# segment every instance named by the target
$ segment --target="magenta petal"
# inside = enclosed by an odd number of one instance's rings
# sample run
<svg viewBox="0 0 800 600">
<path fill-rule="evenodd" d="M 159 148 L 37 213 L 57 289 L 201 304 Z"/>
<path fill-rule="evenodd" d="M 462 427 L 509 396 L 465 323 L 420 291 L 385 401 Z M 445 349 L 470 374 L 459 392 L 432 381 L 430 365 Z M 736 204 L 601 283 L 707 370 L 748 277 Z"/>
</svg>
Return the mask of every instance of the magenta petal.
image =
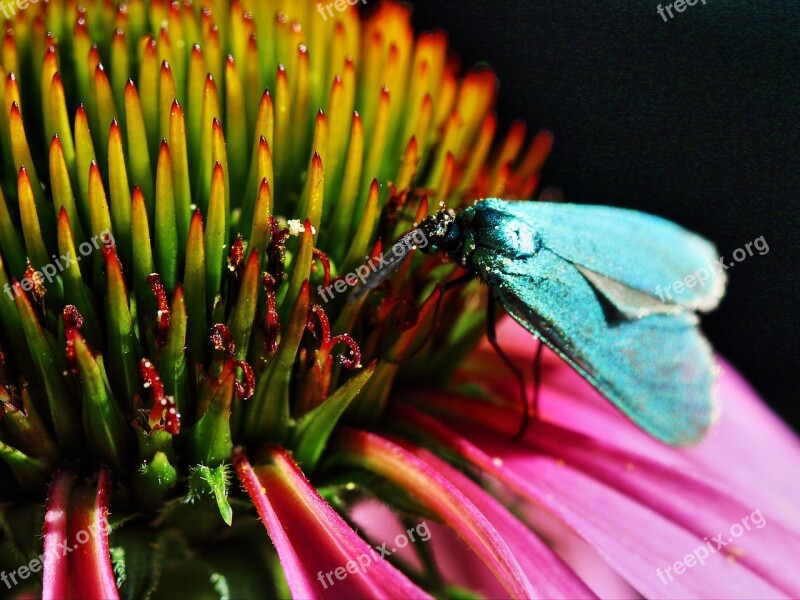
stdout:
<svg viewBox="0 0 800 600">
<path fill-rule="evenodd" d="M 793 574 L 800 554 L 800 536 L 757 506 L 744 501 L 729 484 L 718 481 L 700 471 L 671 465 L 544 423 L 536 423 L 534 435 L 528 437 L 535 446 L 564 461 L 652 509 L 701 538 L 727 532 L 735 524 L 747 518 L 743 533 L 725 548 L 727 554 L 762 576 L 792 597 L 800 597 L 800 580 Z"/>
<path fill-rule="evenodd" d="M 67 472 L 58 472 L 51 484 L 45 517 L 44 533 L 43 598 L 57 600 L 68 598 L 91 600 L 111 600 L 119 598 L 110 557 L 107 520 L 110 485 L 110 473 L 104 469 L 99 473 L 97 486 L 75 486 L 75 476 Z"/>
<path fill-rule="evenodd" d="M 242 449 L 236 449 L 234 462 L 239 478 L 252 500 L 277 550 L 293 598 L 427 598 L 431 597 L 385 560 L 348 526 L 346 522 L 319 496 L 287 452 L 280 450 L 271 451 L 271 465 L 252 467 Z"/>
<path fill-rule="evenodd" d="M 441 426 L 425 429 L 481 470 L 494 476 L 512 490 L 549 511 L 579 535 L 601 555 L 609 565 L 645 597 L 674 598 L 776 598 L 787 597 L 781 591 L 739 562 L 720 552 L 709 553 L 706 562 L 670 579 L 664 570 L 705 544 L 703 540 L 660 514 L 581 472 L 563 461 L 490 434 L 474 434 L 479 446 Z"/>
<path fill-rule="evenodd" d="M 800 470 L 800 440 L 761 401 L 749 386 L 730 365 L 721 360 L 716 396 L 720 409 L 720 417 L 701 444 L 687 449 L 672 448 L 658 442 L 636 427 L 568 366 L 551 352 L 545 348 L 540 403 L 540 419 L 599 440 L 613 440 L 615 447 L 632 449 L 657 461 L 694 470 L 698 467 L 716 479 L 728 481 L 741 497 L 800 533 L 800 478 L 793 475 Z M 502 363 L 487 343 L 472 358 L 475 369 L 484 369 L 477 377 L 466 370 L 464 378 L 488 386 L 497 397 L 509 399 L 511 408 L 480 420 L 497 431 L 512 431 L 518 418 L 514 401 L 520 395 Z M 536 347 L 529 332 L 508 317 L 498 325 L 504 349 L 522 369 L 529 370 Z M 430 395 L 425 401 L 435 404 L 435 397 Z M 534 440 L 533 431 L 528 431 L 527 439 Z M 445 398 L 454 414 L 451 400 Z"/>
<path fill-rule="evenodd" d="M 335 446 L 338 458 L 346 463 L 365 468 L 383 477 L 412 494 L 414 498 L 450 526 L 484 563 L 512 597 L 519 598 L 537 597 L 536 591 L 520 566 L 515 556 L 498 532 L 487 518 L 457 487 L 430 465 L 395 443 L 372 433 L 355 430 L 342 430 L 336 439 Z"/>
<path fill-rule="evenodd" d="M 800 533 L 800 476 L 800 439 L 763 403 L 748 384 L 727 362 L 719 361 L 723 372 L 719 379 L 717 394 L 721 404 L 720 420 L 702 443 L 686 452 L 687 456 L 694 464 L 726 480 L 749 497 L 752 504 L 777 517 Z"/>
<path fill-rule="evenodd" d="M 44 536 L 43 589 L 42 600 L 60 600 L 68 597 L 68 567 L 66 557 L 62 557 L 61 547 L 67 541 L 67 518 L 70 494 L 76 477 L 72 473 L 65 471 L 58 471 L 55 476 L 50 486 L 46 508 L 43 532 Z"/>
<path fill-rule="evenodd" d="M 425 449 L 417 448 L 414 452 L 416 456 L 432 467 L 443 476 L 471 501 L 482 514 L 489 520 L 513 553 L 536 590 L 538 597 L 551 599 L 560 598 L 570 599 L 593 598 L 597 597 L 583 582 L 551 549 L 524 524 L 508 511 L 506 507 L 471 480 L 444 461 Z M 412 448 L 403 442 L 404 447 Z"/>
</svg>

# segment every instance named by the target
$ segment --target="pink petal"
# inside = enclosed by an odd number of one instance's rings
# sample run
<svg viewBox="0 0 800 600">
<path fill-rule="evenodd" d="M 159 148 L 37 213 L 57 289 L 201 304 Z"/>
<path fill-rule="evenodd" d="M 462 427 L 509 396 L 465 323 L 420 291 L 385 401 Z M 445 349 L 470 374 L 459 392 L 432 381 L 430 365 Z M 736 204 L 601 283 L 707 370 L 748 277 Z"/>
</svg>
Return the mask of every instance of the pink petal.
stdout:
<svg viewBox="0 0 800 600">
<path fill-rule="evenodd" d="M 414 424 L 422 427 L 428 435 L 447 445 L 479 469 L 493 476 L 526 499 L 548 510 L 597 550 L 607 563 L 645 597 L 680 598 L 690 597 L 761 598 L 785 597 L 779 590 L 735 560 L 730 560 L 721 553 L 709 553 L 704 566 L 697 565 L 682 574 L 673 574 L 671 581 L 666 570 L 704 544 L 703 540 L 651 509 L 593 479 L 562 460 L 532 450 L 491 434 L 473 434 L 477 446 L 465 438 L 439 425 L 426 427 L 424 420 L 413 419 Z"/>
<path fill-rule="evenodd" d="M 63 560 L 61 548 L 63 543 L 67 542 L 67 515 L 70 493 L 76 477 L 71 473 L 66 471 L 58 471 L 55 476 L 50 486 L 46 508 L 44 527 L 43 591 L 42 596 L 43 600 L 58 600 L 68 597 L 68 575 L 67 560 Z"/>
<path fill-rule="evenodd" d="M 736 539 L 725 547 L 726 553 L 777 586 L 789 596 L 800 597 L 800 581 L 793 573 L 800 555 L 800 535 L 787 528 L 777 519 L 741 498 L 729 484 L 718 481 L 697 470 L 673 466 L 658 461 L 545 423 L 538 423 L 529 439 L 533 445 L 579 469 L 594 478 L 636 500 L 701 538 L 730 533 L 730 527 L 743 528 Z"/>
<path fill-rule="evenodd" d="M 719 378 L 718 396 L 722 403 L 721 417 L 702 444 L 687 450 L 686 455 L 693 463 L 722 478 L 747 495 L 752 504 L 773 515 L 800 532 L 800 479 L 800 440 L 761 400 L 745 380 L 726 361 L 719 361 L 724 374 Z"/>
<path fill-rule="evenodd" d="M 545 348 L 543 364 L 543 378 L 540 396 L 540 419 L 598 440 L 613 440 L 616 447 L 627 448 L 662 463 L 682 467 L 692 471 L 699 469 L 715 479 L 727 481 L 740 498 L 800 532 L 800 479 L 794 476 L 800 469 L 800 440 L 766 407 L 743 379 L 725 361 L 720 361 L 721 374 L 718 380 L 717 397 L 721 412 L 718 422 L 712 427 L 704 441 L 695 447 L 680 449 L 669 447 L 655 440 L 636 427 L 557 356 Z M 497 398 L 505 398 L 506 409 L 495 409 L 490 417 L 476 405 L 477 420 L 496 431 L 513 433 L 519 418 L 519 393 L 506 368 L 485 342 L 476 354 L 462 378 L 487 386 Z M 498 336 L 505 351 L 525 372 L 530 370 L 537 342 L 533 341 L 531 334 L 508 317 L 499 324 Z M 450 405 L 449 414 L 465 415 L 453 397 L 444 396 L 441 405 Z M 432 397 L 425 395 L 419 403 L 431 405 Z M 530 430 L 527 439 L 533 439 Z"/>
<path fill-rule="evenodd" d="M 382 476 L 411 493 L 416 500 L 420 502 L 456 531 L 462 539 L 482 560 L 513 598 L 536 598 L 536 592 L 510 549 L 496 529 L 475 505 L 433 467 L 391 441 L 371 433 L 354 430 L 343 430 L 337 436 L 335 446 L 337 459 L 349 464 L 365 468 Z"/>
<path fill-rule="evenodd" d="M 251 498 L 278 552 L 283 570 L 293 597 L 306 599 L 319 598 L 369 597 L 374 598 L 430 598 L 427 594 L 411 582 L 387 561 L 379 559 L 378 553 L 353 531 L 341 517 L 324 501 L 310 484 L 286 451 L 270 450 L 271 465 L 252 467 L 242 449 L 236 449 L 234 463 L 240 479 Z"/>
<path fill-rule="evenodd" d="M 432 467 L 465 495 L 492 524 L 515 556 L 536 590 L 537 597 L 550 599 L 557 598 L 575 599 L 596 597 L 565 563 L 538 537 L 534 534 L 499 502 L 474 482 L 426 449 L 416 448 L 406 443 L 402 444 L 423 461 Z"/>
<path fill-rule="evenodd" d="M 75 476 L 67 472 L 58 472 L 51 485 L 46 511 L 44 531 L 45 536 L 43 578 L 44 583 L 43 598 L 58 600 L 66 598 L 108 600 L 119 598 L 111 563 L 108 539 L 108 500 L 110 489 L 110 473 L 104 469 L 99 472 L 97 487 L 75 486 Z"/>
</svg>

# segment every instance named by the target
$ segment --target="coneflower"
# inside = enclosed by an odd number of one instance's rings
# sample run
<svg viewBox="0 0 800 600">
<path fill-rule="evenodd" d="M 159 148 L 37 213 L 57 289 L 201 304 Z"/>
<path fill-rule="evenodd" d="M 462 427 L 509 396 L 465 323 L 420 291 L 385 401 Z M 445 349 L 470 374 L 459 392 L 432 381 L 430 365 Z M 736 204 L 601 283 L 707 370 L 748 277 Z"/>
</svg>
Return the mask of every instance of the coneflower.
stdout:
<svg viewBox="0 0 800 600">
<path fill-rule="evenodd" d="M 585 597 L 621 591 L 649 596 L 800 596 L 791 568 L 800 549 L 798 508 L 782 502 L 798 495 L 796 481 L 756 489 L 704 454 L 729 450 L 725 419 L 706 445 L 685 453 L 659 446 L 604 406 L 551 356 L 545 359 L 542 415 L 521 443 L 511 441 L 521 415 L 517 391 L 478 343 L 485 327 L 479 284 L 445 296 L 440 285 L 458 273 L 455 266 L 414 255 L 381 287 L 348 303 L 359 274 L 376 267 L 385 248 L 444 203 L 453 208 L 487 196 L 533 197 L 553 139 L 547 131 L 528 137 L 521 122 L 499 138 L 494 110 L 496 78 L 487 67 L 462 73 L 442 31 L 414 36 L 407 6 L 383 1 L 363 17 L 354 6 L 322 16 L 316 2 L 295 0 L 105 1 L 48 0 L 17 7 L 5 30 L 0 63 L 0 400 L 3 404 L 0 426 L 0 592 L 49 598 L 244 597 L 408 597 L 484 595 Z M 737 443 L 748 449 L 748 470 L 771 448 L 788 465 L 800 462 L 798 443 L 748 398 L 735 406 L 753 417 Z M 758 510 L 767 523 L 714 553 L 698 568 L 661 582 L 656 570 L 682 560 L 709 536 Z M 525 345 L 512 331 L 505 337 L 520 356 Z M 592 562 L 574 548 L 596 547 L 600 559 Z M 729 369 L 721 390 L 739 390 Z"/>
</svg>

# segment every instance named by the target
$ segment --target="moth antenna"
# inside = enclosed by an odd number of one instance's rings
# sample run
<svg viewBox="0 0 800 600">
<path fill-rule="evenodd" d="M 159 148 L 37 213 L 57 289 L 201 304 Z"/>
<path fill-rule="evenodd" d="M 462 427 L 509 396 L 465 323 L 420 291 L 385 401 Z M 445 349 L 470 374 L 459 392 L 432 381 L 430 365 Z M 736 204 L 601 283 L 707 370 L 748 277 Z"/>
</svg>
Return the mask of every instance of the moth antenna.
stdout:
<svg viewBox="0 0 800 600">
<path fill-rule="evenodd" d="M 379 286 L 396 272 L 411 252 L 417 248 L 421 238 L 426 241 L 425 233 L 419 228 L 415 228 L 404 235 L 393 245 L 389 251 L 381 254 L 378 259 L 385 263 L 375 270 L 369 273 L 351 293 L 348 299 L 349 303 L 357 302 L 367 294 Z M 384 262 L 384 257 L 389 257 Z M 372 261 L 377 260 L 373 257 Z"/>
</svg>

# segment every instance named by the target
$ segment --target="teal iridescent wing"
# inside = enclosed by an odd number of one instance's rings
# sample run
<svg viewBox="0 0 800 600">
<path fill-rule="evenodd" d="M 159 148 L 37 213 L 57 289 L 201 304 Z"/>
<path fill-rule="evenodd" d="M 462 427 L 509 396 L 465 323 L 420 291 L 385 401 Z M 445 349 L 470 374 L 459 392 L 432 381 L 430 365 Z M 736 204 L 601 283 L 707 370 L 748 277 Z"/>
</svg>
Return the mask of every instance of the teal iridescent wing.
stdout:
<svg viewBox="0 0 800 600">
<path fill-rule="evenodd" d="M 716 303 L 704 288 L 665 303 L 654 297 L 650 285 L 660 280 L 662 287 L 693 272 L 714 254 L 712 245 L 666 221 L 631 211 L 602 208 L 493 201 L 483 201 L 468 210 L 472 233 L 470 263 L 510 314 L 558 354 L 642 429 L 666 443 L 682 445 L 698 442 L 714 418 L 713 393 L 715 366 L 710 346 L 700 332 L 692 307 L 712 308 Z M 710 280 L 708 287 L 725 285 Z M 546 218 L 538 218 L 537 204 Z M 679 239 L 690 246 L 675 246 Z M 717 301 L 722 292 L 713 291 Z"/>
<path fill-rule="evenodd" d="M 716 307 L 723 295 L 726 283 L 724 273 L 716 264 L 718 255 L 714 246 L 704 239 L 665 219 L 640 212 L 612 207 L 541 202 L 511 202 L 500 200 L 485 200 L 474 206 L 476 225 L 483 221 L 501 218 L 507 223 L 515 221 L 525 223 L 527 232 L 534 231 L 538 242 L 562 258 L 591 272 L 657 299 L 660 305 L 674 305 L 658 309 L 666 313 L 670 308 L 709 311 Z M 502 236 L 503 230 L 492 230 Z"/>
</svg>

